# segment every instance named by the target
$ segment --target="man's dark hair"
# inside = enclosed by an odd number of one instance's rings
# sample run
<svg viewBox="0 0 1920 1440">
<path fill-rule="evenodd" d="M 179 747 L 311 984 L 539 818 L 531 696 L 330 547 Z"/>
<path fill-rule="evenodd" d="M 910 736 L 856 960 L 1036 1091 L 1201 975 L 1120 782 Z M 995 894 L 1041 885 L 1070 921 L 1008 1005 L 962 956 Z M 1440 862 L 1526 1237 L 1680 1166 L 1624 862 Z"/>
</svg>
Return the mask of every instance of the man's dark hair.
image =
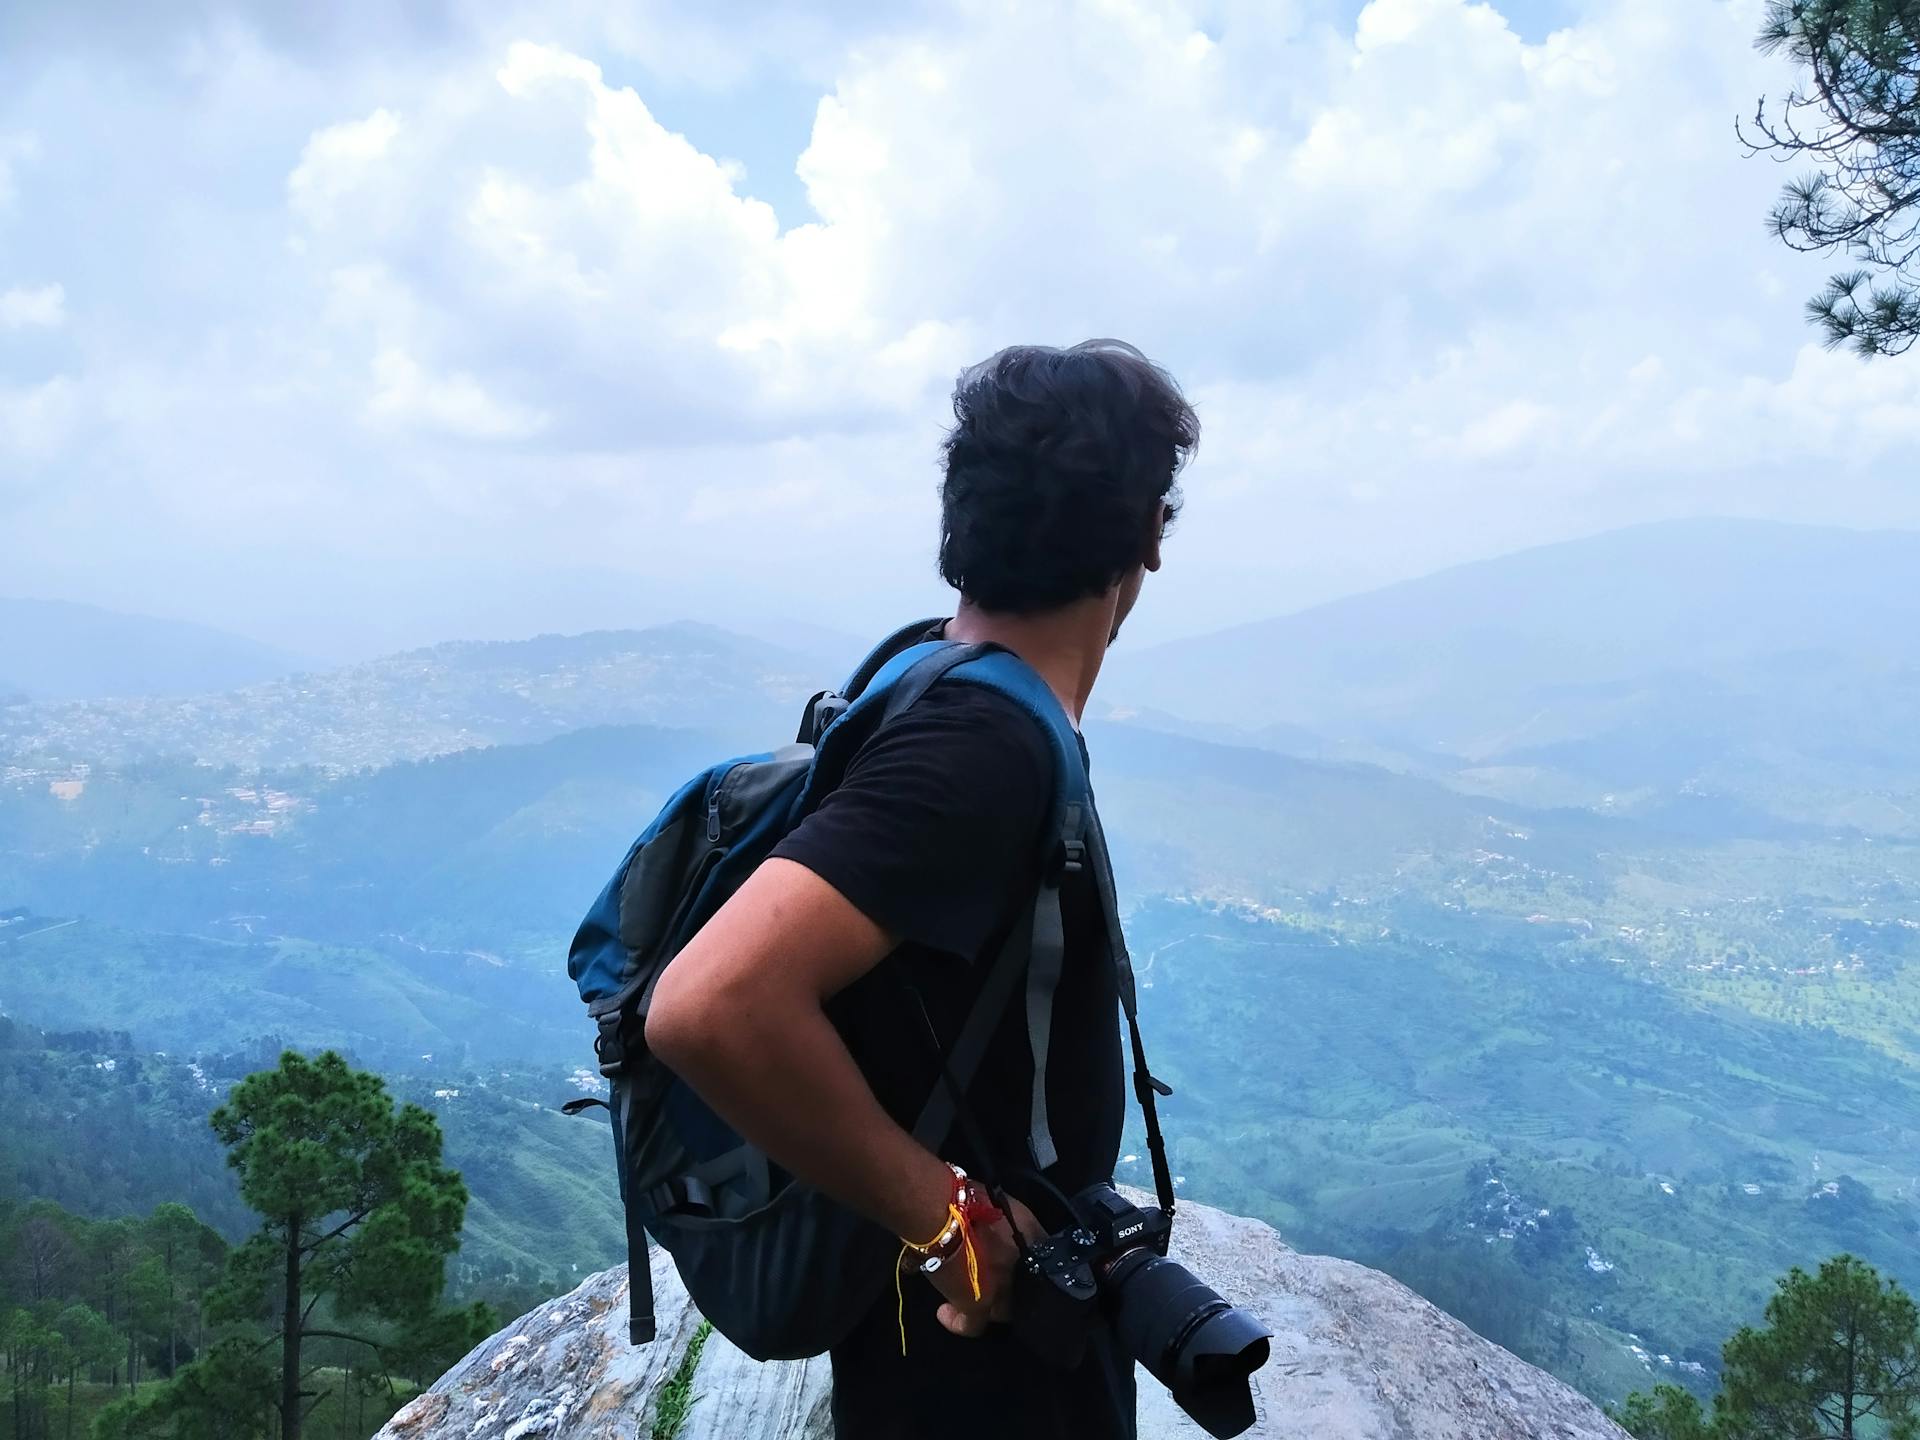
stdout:
<svg viewBox="0 0 1920 1440">
<path fill-rule="evenodd" d="M 1171 516 L 1180 502 L 1174 479 L 1199 442 L 1198 416 L 1172 379 L 1130 344 L 1097 338 L 1067 348 L 1011 346 L 961 374 L 953 398 L 955 424 L 946 437 L 940 570 L 946 581 L 987 612 L 1028 615 L 1103 593 L 1142 559 L 1147 529 L 1163 503 Z"/>
</svg>

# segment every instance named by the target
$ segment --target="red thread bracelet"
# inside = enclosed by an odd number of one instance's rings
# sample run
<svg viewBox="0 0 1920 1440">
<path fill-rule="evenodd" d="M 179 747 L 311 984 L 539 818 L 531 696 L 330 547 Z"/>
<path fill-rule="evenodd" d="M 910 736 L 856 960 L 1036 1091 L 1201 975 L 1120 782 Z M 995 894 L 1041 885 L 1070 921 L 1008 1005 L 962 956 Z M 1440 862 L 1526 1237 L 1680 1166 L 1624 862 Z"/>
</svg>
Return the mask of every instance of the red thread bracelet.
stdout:
<svg viewBox="0 0 1920 1440">
<path fill-rule="evenodd" d="M 973 1236 L 974 1227 L 1000 1218 L 1002 1212 L 985 1188 L 970 1180 L 961 1166 L 951 1165 L 953 1185 L 949 1200 L 947 1221 L 938 1234 L 924 1244 L 904 1240 L 895 1265 L 896 1294 L 902 1354 L 906 1354 L 906 1336 L 904 1320 L 904 1291 L 900 1272 L 910 1250 L 923 1256 L 919 1269 L 923 1274 L 932 1275 L 954 1256 L 955 1249 L 963 1250 L 967 1258 L 970 1287 L 976 1302 L 982 1298 L 979 1277 L 979 1259 Z"/>
</svg>

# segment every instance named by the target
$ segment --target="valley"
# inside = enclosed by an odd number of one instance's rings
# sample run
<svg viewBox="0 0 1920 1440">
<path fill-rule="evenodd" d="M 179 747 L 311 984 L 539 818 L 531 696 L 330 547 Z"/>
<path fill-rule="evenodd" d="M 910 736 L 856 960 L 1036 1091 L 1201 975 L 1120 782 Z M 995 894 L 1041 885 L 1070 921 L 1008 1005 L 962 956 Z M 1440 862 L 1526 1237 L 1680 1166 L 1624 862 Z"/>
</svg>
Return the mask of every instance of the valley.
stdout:
<svg viewBox="0 0 1920 1440">
<path fill-rule="evenodd" d="M 1774 1275 L 1847 1248 L 1920 1289 L 1920 803 L 1920 671 L 1885 617 L 1848 619 L 1892 592 L 1877 543 L 1849 560 L 1829 531 L 1791 541 L 1733 526 L 1708 547 L 1725 600 L 1696 577 L 1651 594 L 1666 540 L 1623 542 L 1560 566 L 1532 559 L 1525 644 L 1480 614 L 1482 585 L 1455 579 L 1415 596 L 1452 648 L 1429 665 L 1402 597 L 1355 602 L 1324 635 L 1299 617 L 1181 655 L 1116 655 L 1113 707 L 1087 725 L 1096 785 L 1115 850 L 1153 1061 L 1177 1090 L 1165 1113 L 1182 1194 L 1272 1221 L 1293 1243 L 1386 1268 L 1487 1334 L 1604 1399 L 1665 1378 L 1710 1392 L 1723 1337 L 1758 1314 Z M 677 783 L 714 758 L 785 742 L 804 696 L 835 678 L 808 656 L 698 626 L 434 650 L 201 697 L 62 701 L 0 708 L 0 1066 L 21 1126 L 0 1145 L 5 1186 L 96 1214 L 184 1198 L 218 1227 L 238 1215 L 204 1119 L 226 1085 L 285 1046 L 336 1046 L 436 1112 L 474 1195 L 457 1284 L 524 1301 L 621 1252 L 604 1128 L 555 1110 L 592 1083 L 588 1029 L 561 964 L 570 930 L 632 837 Z M 1851 610 L 1820 634 L 1751 595 L 1769 563 L 1800 579 L 1851 566 Z M 1590 616 L 1609 566 L 1644 552 L 1631 605 Z M 126 1135 L 121 1148 L 48 1144 L 50 1133 Z"/>
</svg>

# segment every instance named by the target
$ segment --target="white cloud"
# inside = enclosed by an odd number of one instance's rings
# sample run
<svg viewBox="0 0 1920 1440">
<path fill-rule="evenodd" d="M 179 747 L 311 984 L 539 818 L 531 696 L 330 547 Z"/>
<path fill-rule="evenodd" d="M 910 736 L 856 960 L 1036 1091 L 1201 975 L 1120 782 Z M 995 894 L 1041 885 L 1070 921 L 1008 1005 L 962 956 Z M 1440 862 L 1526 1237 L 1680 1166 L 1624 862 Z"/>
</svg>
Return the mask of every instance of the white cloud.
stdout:
<svg viewBox="0 0 1920 1440">
<path fill-rule="evenodd" d="M 17 287 L 0 291 L 0 330 L 53 329 L 62 326 L 65 320 L 65 290 L 60 283 L 51 283 L 32 287 Z"/>
<path fill-rule="evenodd" d="M 632 89 L 608 84 L 596 63 L 553 46 L 516 42 L 498 63 L 459 75 L 410 107 L 404 130 L 389 111 L 317 132 L 289 182 L 301 254 L 327 274 L 332 290 L 378 274 L 385 302 L 347 317 L 336 305 L 337 342 L 389 355 L 396 347 L 428 346 L 464 371 L 461 390 L 552 419 L 556 443 L 595 446 L 906 408 L 963 361 L 953 329 L 928 315 L 886 316 L 868 241 L 857 226 L 807 225 L 782 230 L 770 206 L 736 190 L 737 171 L 662 125 Z M 530 431 L 518 424 L 496 432 L 517 439 Z"/>
<path fill-rule="evenodd" d="M 1250 589 L 1269 610 L 1510 545 L 1667 514 L 1728 510 L 1860 523 L 1920 524 L 1920 494 L 1886 460 L 1912 452 L 1920 366 L 1870 365 L 1811 346 L 1798 309 L 1824 265 L 1785 253 L 1759 225 L 1781 173 L 1741 158 L 1729 126 L 1786 73 L 1751 47 L 1762 1 L 1585 0 L 1554 34 L 1508 23 L 1509 6 L 1456 0 L 1374 0 L 1343 24 L 1332 0 L 963 0 L 794 20 L 767 6 L 723 24 L 693 5 L 539 7 L 489 0 L 408 43 L 240 23 L 151 48 L 153 63 L 105 86 L 85 66 L 1 69 L 0 186 L 11 276 L 61 275 L 88 322 L 56 330 L 66 291 L 9 290 L 0 314 L 40 316 L 0 407 L 0 444 L 66 476 L 59 523 L 123 547 L 115 573 L 179 576 L 178 555 L 216 556 L 194 573 L 240 578 L 269 541 L 327 585 L 354 558 L 430 536 L 479 608 L 507 564 L 567 572 L 593 552 L 649 594 L 695 597 L 719 533 L 753 586 L 806 596 L 841 625 L 925 595 L 943 392 L 959 366 L 1006 342 L 1120 334 L 1169 364 L 1199 398 L 1207 433 L 1164 584 L 1173 627 L 1233 618 Z M 798 183 L 767 204 L 770 153 Z M 791 122 L 766 97 L 779 85 L 802 93 Z M 753 166 L 730 159 L 742 134 L 762 143 Z"/>
<path fill-rule="evenodd" d="M 10 132 L 0 128 L 0 215 L 4 215 L 14 202 L 17 195 L 16 172 L 21 162 L 33 159 L 38 153 L 38 138 L 30 131 Z"/>
<path fill-rule="evenodd" d="M 0 386 L 0 460 L 9 459 L 22 465 L 37 466 L 55 457 L 65 448 L 74 431 L 79 413 L 79 388 L 67 377 L 56 377 L 41 383 L 22 387 Z M 0 464 L 0 498 L 4 498 L 8 465 Z M 22 472 L 14 478 L 24 481 L 26 477 Z"/>
<path fill-rule="evenodd" d="M 1492 460 L 1510 457 L 1530 443 L 1546 438 L 1556 417 L 1549 407 L 1527 400 L 1513 400 L 1500 405 L 1464 426 L 1448 447 L 1461 458 L 1471 461 Z"/>
<path fill-rule="evenodd" d="M 340 218 L 341 202 L 354 199 L 361 182 L 387 154 L 400 132 L 400 118 L 383 107 L 362 120 L 341 122 L 316 131 L 302 150 L 300 161 L 287 179 L 289 207 L 311 225 L 330 225 Z"/>
<path fill-rule="evenodd" d="M 399 349 L 385 349 L 375 355 L 372 367 L 376 387 L 367 409 L 379 423 L 417 423 L 459 437 L 478 440 L 525 439 L 538 433 L 547 424 L 544 414 L 491 396 L 475 378 L 461 371 L 439 376 L 426 373 L 412 357 Z"/>
</svg>

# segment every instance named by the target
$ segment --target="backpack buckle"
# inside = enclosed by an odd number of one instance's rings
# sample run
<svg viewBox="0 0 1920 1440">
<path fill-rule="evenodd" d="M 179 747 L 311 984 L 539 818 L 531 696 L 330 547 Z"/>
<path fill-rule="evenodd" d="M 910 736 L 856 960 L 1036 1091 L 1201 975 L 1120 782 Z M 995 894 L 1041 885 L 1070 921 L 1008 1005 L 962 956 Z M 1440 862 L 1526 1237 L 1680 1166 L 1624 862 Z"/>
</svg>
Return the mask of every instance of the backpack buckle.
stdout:
<svg viewBox="0 0 1920 1440">
<path fill-rule="evenodd" d="M 626 1060 L 625 1046 L 620 1033 L 621 1012 L 616 1010 L 597 1019 L 598 1030 L 593 1043 L 601 1076 L 611 1079 L 624 1072 Z"/>
<path fill-rule="evenodd" d="M 814 696 L 808 703 L 796 742 L 818 746 L 827 731 L 851 706 L 852 702 L 841 694 L 831 691 L 822 691 Z"/>
<path fill-rule="evenodd" d="M 1085 843 L 1078 839 L 1067 839 L 1062 841 L 1060 861 L 1061 873 L 1068 874 L 1078 873 L 1083 870 L 1086 853 Z"/>
</svg>

